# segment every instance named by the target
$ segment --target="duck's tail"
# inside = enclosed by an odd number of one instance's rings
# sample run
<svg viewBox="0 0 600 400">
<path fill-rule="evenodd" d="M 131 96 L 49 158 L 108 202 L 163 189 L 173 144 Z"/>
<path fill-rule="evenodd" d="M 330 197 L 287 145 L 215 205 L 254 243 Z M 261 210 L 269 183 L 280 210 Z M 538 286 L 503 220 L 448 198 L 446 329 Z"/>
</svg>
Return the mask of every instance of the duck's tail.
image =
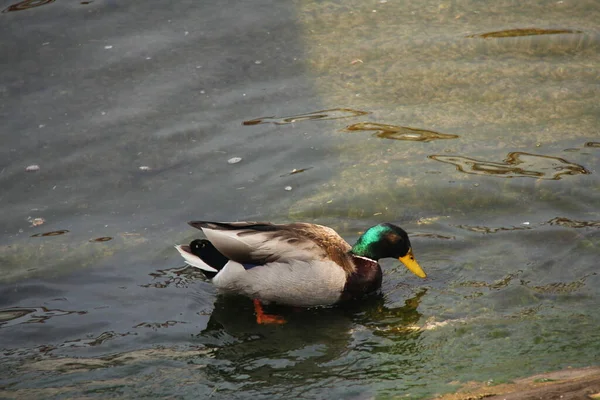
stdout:
<svg viewBox="0 0 600 400">
<path fill-rule="evenodd" d="M 188 265 L 198 268 L 202 271 L 207 278 L 211 279 L 215 277 L 219 272 L 230 260 L 221 254 L 212 244 L 211 242 L 205 239 L 198 239 L 191 242 L 189 246 L 185 245 L 176 245 L 175 247 L 185 260 Z"/>
</svg>

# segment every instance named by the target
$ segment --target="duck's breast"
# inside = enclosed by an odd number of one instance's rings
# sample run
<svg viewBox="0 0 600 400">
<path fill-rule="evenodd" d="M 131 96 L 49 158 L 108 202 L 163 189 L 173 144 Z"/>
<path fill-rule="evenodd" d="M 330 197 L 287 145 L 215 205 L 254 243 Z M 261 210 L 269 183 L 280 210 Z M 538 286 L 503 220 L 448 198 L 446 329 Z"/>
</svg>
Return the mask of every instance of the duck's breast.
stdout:
<svg viewBox="0 0 600 400">
<path fill-rule="evenodd" d="M 348 276 L 343 292 L 342 300 L 356 299 L 368 293 L 371 293 L 380 289 L 382 282 L 382 271 L 378 262 L 368 258 L 353 255 L 353 262 L 355 266 L 355 272 Z"/>
</svg>

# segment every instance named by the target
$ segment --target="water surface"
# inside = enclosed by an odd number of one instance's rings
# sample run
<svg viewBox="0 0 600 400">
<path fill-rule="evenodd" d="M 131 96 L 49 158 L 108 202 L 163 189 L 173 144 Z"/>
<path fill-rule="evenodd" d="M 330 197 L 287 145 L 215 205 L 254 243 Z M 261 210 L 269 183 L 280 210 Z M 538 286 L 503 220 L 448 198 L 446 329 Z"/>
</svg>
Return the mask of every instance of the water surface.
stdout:
<svg viewBox="0 0 600 400">
<path fill-rule="evenodd" d="M 430 398 L 472 380 L 493 384 L 543 371 L 596 364 L 600 348 L 597 260 L 600 256 L 598 163 L 600 6 L 595 1 L 479 2 L 279 2 L 255 1 L 121 4 L 113 1 L 5 3 L 1 17 L 0 134 L 0 298 L 1 398 L 175 397 L 190 398 Z M 304 310 L 273 307 L 289 321 L 283 326 L 256 326 L 250 299 L 219 296 L 199 272 L 185 266 L 172 244 L 188 242 L 199 235 L 185 223 L 199 218 L 213 220 L 304 221 L 330 225 L 351 243 L 368 227 L 384 220 L 400 224 L 409 232 L 416 256 L 429 278 L 420 281 L 393 260 L 385 260 L 382 294 L 344 307 Z"/>
</svg>

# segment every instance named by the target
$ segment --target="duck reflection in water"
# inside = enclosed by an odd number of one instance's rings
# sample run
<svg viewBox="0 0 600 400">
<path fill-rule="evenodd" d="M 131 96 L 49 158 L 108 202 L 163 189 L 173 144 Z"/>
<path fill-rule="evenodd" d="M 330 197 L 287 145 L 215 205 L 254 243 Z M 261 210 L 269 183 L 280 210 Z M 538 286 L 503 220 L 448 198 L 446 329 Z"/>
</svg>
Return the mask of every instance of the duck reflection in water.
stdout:
<svg viewBox="0 0 600 400">
<path fill-rule="evenodd" d="M 383 336 L 396 342 L 416 342 L 422 332 L 416 327 L 422 316 L 417 310 L 421 300 L 428 290 L 423 289 L 413 297 L 406 300 L 404 306 L 393 308 L 386 307 L 384 295 L 376 294 L 365 297 L 359 301 L 351 301 L 330 307 L 308 308 L 296 308 L 273 305 L 268 306 L 269 312 L 276 312 L 286 319 L 288 323 L 281 325 L 258 325 L 252 315 L 253 303 L 243 296 L 222 295 L 218 296 L 206 328 L 195 336 L 194 340 L 215 350 L 214 355 L 216 359 L 224 359 L 234 363 L 237 368 L 244 368 L 245 374 L 251 374 L 249 364 L 266 363 L 279 363 L 283 366 L 297 368 L 304 363 L 324 363 L 339 359 L 353 347 L 360 346 L 353 338 L 362 330 L 367 335 Z M 403 346 L 404 348 L 416 350 L 418 346 Z"/>
</svg>

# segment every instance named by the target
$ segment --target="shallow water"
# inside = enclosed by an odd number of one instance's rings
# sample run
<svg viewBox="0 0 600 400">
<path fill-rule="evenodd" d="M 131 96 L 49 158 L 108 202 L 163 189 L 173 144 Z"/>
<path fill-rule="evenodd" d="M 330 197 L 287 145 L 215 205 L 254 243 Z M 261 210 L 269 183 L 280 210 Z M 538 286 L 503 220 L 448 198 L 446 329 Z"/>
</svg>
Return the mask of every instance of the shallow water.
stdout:
<svg viewBox="0 0 600 400">
<path fill-rule="evenodd" d="M 600 243 L 599 119 L 600 7 L 596 1 L 482 2 L 230 2 L 137 3 L 40 1 L 4 4 L 0 27 L 1 74 L 0 197 L 0 398 L 166 397 L 257 398 L 426 398 L 453 390 L 463 381 L 503 382 L 536 372 L 596 364 L 600 352 L 598 274 Z M 400 224 L 410 233 L 416 257 L 429 276 L 422 282 L 392 260 L 385 260 L 382 294 L 347 306 L 299 311 L 274 307 L 289 320 L 285 326 L 257 326 L 250 299 L 220 297 L 198 272 L 184 266 L 173 246 L 199 236 L 185 222 L 196 219 L 302 221 L 331 225 L 351 243 L 368 227 L 384 220 Z"/>
</svg>

